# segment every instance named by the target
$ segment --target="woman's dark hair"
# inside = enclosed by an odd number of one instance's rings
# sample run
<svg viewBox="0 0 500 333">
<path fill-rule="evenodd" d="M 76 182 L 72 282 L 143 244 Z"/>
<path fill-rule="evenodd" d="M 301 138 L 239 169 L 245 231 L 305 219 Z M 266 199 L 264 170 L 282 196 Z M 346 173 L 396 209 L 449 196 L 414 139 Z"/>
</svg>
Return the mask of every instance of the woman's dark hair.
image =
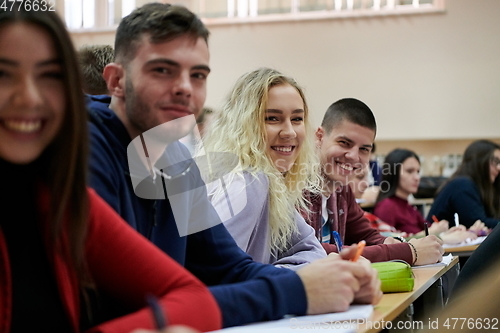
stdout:
<svg viewBox="0 0 500 333">
<path fill-rule="evenodd" d="M 62 68 L 64 91 L 66 98 L 65 114 L 59 131 L 53 141 L 42 154 L 39 158 L 41 167 L 40 172 L 42 185 L 48 189 L 50 200 L 47 218 L 43 220 L 47 245 L 60 253 L 75 269 L 80 281 L 84 283 L 90 282 L 84 262 L 84 248 L 89 212 L 88 198 L 86 188 L 86 177 L 88 146 L 87 129 L 87 115 L 85 106 L 80 74 L 76 54 L 68 33 L 63 23 L 55 12 L 45 11 L 27 11 L 21 6 L 13 6 L 12 10 L 0 9 L 0 29 L 11 24 L 28 24 L 36 26 L 45 31 L 51 36 Z"/>
<path fill-rule="evenodd" d="M 500 145 L 488 140 L 477 140 L 470 144 L 465 150 L 461 164 L 455 172 L 445 184 L 440 188 L 442 188 L 450 181 L 458 177 L 467 177 L 473 181 L 479 189 L 481 197 L 486 209 L 487 214 L 495 218 L 500 218 L 500 177 L 497 177 L 492 184 L 490 174 L 490 166 L 494 157 L 494 150 L 500 150 Z"/>
<path fill-rule="evenodd" d="M 380 186 L 380 191 L 377 198 L 377 203 L 384 199 L 394 196 L 399 185 L 399 181 L 401 173 L 401 168 L 403 163 L 409 158 L 413 157 L 420 163 L 418 155 L 414 152 L 410 150 L 404 149 L 395 149 L 388 154 L 385 158 L 384 162 L 382 166 L 382 180 Z"/>
</svg>

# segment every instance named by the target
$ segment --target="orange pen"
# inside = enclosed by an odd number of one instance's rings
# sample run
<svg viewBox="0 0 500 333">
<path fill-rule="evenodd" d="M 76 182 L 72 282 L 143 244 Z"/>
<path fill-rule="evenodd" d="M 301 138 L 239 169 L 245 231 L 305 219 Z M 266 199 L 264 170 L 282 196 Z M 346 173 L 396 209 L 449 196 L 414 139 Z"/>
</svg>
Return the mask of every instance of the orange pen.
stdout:
<svg viewBox="0 0 500 333">
<path fill-rule="evenodd" d="M 351 261 L 356 262 L 362 254 L 364 248 L 366 244 L 367 243 L 363 240 L 358 243 L 358 247 L 355 255 L 351 260 Z"/>
<path fill-rule="evenodd" d="M 437 223 L 438 222 L 439 222 L 438 218 L 434 215 L 432 217 L 433 222 Z"/>
</svg>

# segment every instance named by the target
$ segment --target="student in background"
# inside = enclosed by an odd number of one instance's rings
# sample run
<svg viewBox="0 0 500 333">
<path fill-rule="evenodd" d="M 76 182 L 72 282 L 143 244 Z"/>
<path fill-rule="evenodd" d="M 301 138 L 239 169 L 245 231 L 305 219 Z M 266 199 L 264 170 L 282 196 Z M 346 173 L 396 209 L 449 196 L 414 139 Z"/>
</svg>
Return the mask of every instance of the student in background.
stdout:
<svg viewBox="0 0 500 333">
<path fill-rule="evenodd" d="M 436 197 L 427 217 L 427 220 L 432 220 L 432 215 L 440 219 L 446 219 L 450 221 L 454 221 L 454 213 L 458 214 L 460 224 L 470 228 L 477 220 L 482 221 L 488 228 L 494 228 L 500 221 L 500 177 L 498 177 L 500 170 L 500 145 L 488 140 L 479 140 L 470 144 L 464 152 L 462 163 L 456 171 L 437 193 Z"/>
<path fill-rule="evenodd" d="M 255 262 L 239 248 L 225 228 L 209 201 L 195 164 L 186 172 L 172 174 L 176 178 L 166 175 L 157 168 L 144 182 L 160 190 L 162 196 L 146 199 L 138 197 L 134 191 L 127 156 L 127 148 L 131 141 L 161 125 L 193 119 L 192 127 L 205 102 L 207 77 L 209 73 L 208 31 L 200 19 L 184 7 L 158 3 L 148 3 L 135 10 L 121 21 L 117 30 L 115 45 L 115 62 L 105 67 L 104 74 L 111 96 L 91 96 L 90 108 L 91 136 L 91 185 L 128 223 L 208 285 L 222 310 L 224 326 L 235 326 L 257 321 L 278 319 L 287 314 L 314 314 L 345 310 L 355 297 L 359 298 L 362 291 L 368 303 L 379 299 L 375 281 L 368 267 L 357 267 L 357 273 L 363 276 L 363 288 L 352 288 L 347 284 L 332 284 L 339 264 L 318 260 L 300 270 L 300 274 L 293 271 Z M 173 214 L 181 209 L 180 217 L 195 223 L 208 223 L 212 227 L 181 237 Z M 150 163 L 155 166 L 160 158 L 169 159 L 168 151 L 174 151 L 189 163 L 191 157 L 183 145 L 174 140 Z M 173 183 L 189 189 L 172 198 L 163 190 Z M 166 136 L 177 136 L 178 127 L 161 133 Z M 357 279 L 346 273 L 345 279 L 358 285 Z M 178 204 L 170 204 L 175 199 Z"/>
<path fill-rule="evenodd" d="M 109 45 L 91 45 L 81 47 L 78 51 L 78 58 L 83 79 L 83 89 L 86 94 L 95 95 L 101 95 L 108 94 L 108 91 L 106 83 L 103 77 L 103 71 L 105 66 L 113 61 L 114 57 L 114 53 L 113 48 Z"/>
<path fill-rule="evenodd" d="M 363 215 L 363 211 L 356 202 L 353 193 L 348 185 L 349 177 L 360 170 L 367 167 L 371 148 L 375 138 L 376 130 L 376 123 L 372 112 L 367 105 L 357 99 L 346 98 L 333 103 L 326 112 L 321 125 L 316 132 L 316 143 L 321 162 L 324 179 L 324 186 L 322 195 L 306 194 L 311 205 L 310 212 L 303 212 L 304 219 L 315 229 L 316 237 L 320 240 L 327 253 L 339 251 L 330 236 L 333 231 L 337 231 L 345 244 L 349 245 L 365 239 L 367 243 L 363 255 L 371 261 L 385 261 L 395 259 L 401 259 L 413 265 L 419 265 L 435 263 L 441 260 L 443 251 L 440 240 L 433 235 L 419 239 L 412 240 L 408 243 L 400 243 L 405 239 L 397 240 L 391 237 L 384 237 L 374 229 Z"/>
<path fill-rule="evenodd" d="M 349 177 L 349 184 L 356 199 L 357 200 L 365 200 L 364 197 L 367 189 L 370 188 L 368 179 L 368 175 L 370 171 L 370 167 L 365 167 L 367 168 L 360 169 Z M 364 217 L 368 219 L 372 227 L 377 230 L 385 236 L 399 236 L 406 237 L 406 233 L 401 233 L 397 231 L 394 227 L 384 222 L 373 214 L 366 211 L 364 211 Z M 373 202 L 376 200 L 374 199 L 367 202 Z M 378 189 L 377 191 L 371 193 L 378 193 Z"/>
<path fill-rule="evenodd" d="M 373 213 L 385 222 L 399 230 L 405 232 L 409 235 L 424 236 L 425 225 L 426 221 L 416 208 L 408 203 L 408 197 L 417 192 L 420 181 L 420 162 L 418 156 L 412 151 L 405 149 L 395 149 L 388 154 L 385 159 L 382 168 L 383 178 L 375 207 Z M 442 232 L 448 230 L 448 221 L 443 220 L 431 224 L 429 228 L 429 234 L 439 235 Z"/>
<path fill-rule="evenodd" d="M 370 185 L 379 186 L 381 181 L 382 177 L 381 169 L 378 162 L 377 161 L 375 153 L 376 151 L 376 147 L 375 143 L 373 143 L 372 148 L 371 155 L 370 153 L 369 167 L 371 174 L 373 178 L 373 183 Z"/>
<path fill-rule="evenodd" d="M 224 184 L 220 181 L 209 192 L 210 199 L 236 243 L 256 261 L 265 263 L 297 268 L 316 259 L 327 257 L 326 253 L 314 235 L 314 231 L 304 220 L 295 208 L 307 208 L 301 193 L 305 189 L 317 192 L 321 185 L 309 121 L 309 111 L 302 90 L 294 80 L 273 69 L 262 68 L 245 74 L 239 78 L 224 104 L 209 133 L 204 137 L 204 149 L 210 152 L 227 152 L 236 155 L 239 164 L 237 170 L 224 177 Z M 247 197 L 240 206 L 237 197 Z"/>
<path fill-rule="evenodd" d="M 438 235 L 443 241 L 444 244 L 458 244 L 468 239 L 474 240 L 478 237 L 477 233 L 485 225 L 478 221 L 469 231 L 462 225 L 456 227 L 454 226 Z M 365 211 L 364 215 L 370 222 L 372 227 L 378 230 L 383 236 L 400 237 L 408 237 L 407 233 L 398 230 L 394 227 L 384 222 L 380 218 L 373 214 Z M 369 169 L 365 168 L 365 169 L 356 174 L 351 177 L 349 183 L 356 198 L 363 198 L 368 188 L 369 190 L 367 175 Z M 421 232 L 419 236 L 424 236 L 425 234 Z"/>
<path fill-rule="evenodd" d="M 88 143 L 86 122 L 87 117 L 76 57 L 70 38 L 58 16 L 54 12 L 28 11 L 16 7 L 9 10 L 0 9 L 0 169 L 3 176 L 2 189 L 6 194 L 0 204 L 3 214 L 0 224 L 0 332 L 81 332 L 128 332 L 137 328 L 154 328 L 150 310 L 144 306 L 147 293 L 158 296 L 160 305 L 171 323 L 189 325 L 201 330 L 213 330 L 221 326 L 220 312 L 215 301 L 207 288 L 191 274 L 133 230 L 93 191 L 86 188 L 86 179 Z M 120 308 L 120 316 L 107 312 L 112 308 Z M 109 307 L 100 302 L 105 294 Z M 99 301 L 95 302 L 94 295 L 99 295 Z"/>
</svg>

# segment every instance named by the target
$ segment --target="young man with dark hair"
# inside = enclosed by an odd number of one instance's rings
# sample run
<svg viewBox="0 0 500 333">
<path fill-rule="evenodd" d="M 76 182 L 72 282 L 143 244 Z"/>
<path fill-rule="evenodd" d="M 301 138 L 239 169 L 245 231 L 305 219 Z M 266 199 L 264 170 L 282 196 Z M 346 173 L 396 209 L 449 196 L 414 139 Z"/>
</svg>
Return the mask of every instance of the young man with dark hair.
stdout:
<svg viewBox="0 0 500 333">
<path fill-rule="evenodd" d="M 115 61 L 105 68 L 104 74 L 111 97 L 93 96 L 89 105 L 91 120 L 91 185 L 128 223 L 208 285 L 222 310 L 224 326 L 240 325 L 251 322 L 281 318 L 286 314 L 326 313 L 346 310 L 351 302 L 376 303 L 381 298 L 380 282 L 372 268 L 364 261 L 355 263 L 347 260 L 354 251 L 318 260 L 297 271 L 256 263 L 238 247 L 223 225 L 208 199 L 197 169 L 184 146 L 176 141 L 190 130 L 190 126 L 170 126 L 171 123 L 192 119 L 192 127 L 206 99 L 206 79 L 209 73 L 208 31 L 199 19 L 184 7 L 155 3 L 136 9 L 120 23 L 116 36 Z M 134 193 L 134 175 L 128 167 L 127 148 L 130 142 L 167 123 L 167 130 L 157 133 L 160 141 L 166 139 L 169 143 L 161 147 L 164 151 L 146 154 L 153 173 L 138 185 L 158 190 L 159 197 L 141 198 Z M 157 167 L 158 163 L 170 158 L 172 151 L 184 158 L 179 167 L 167 170 Z M 193 234 L 179 229 L 179 218 L 193 224 L 208 222 L 209 227 Z M 175 184 L 176 193 L 166 193 Z"/>
<path fill-rule="evenodd" d="M 357 172 L 363 172 L 369 161 L 370 154 L 376 133 L 376 123 L 373 113 L 365 103 L 353 98 L 346 98 L 333 103 L 327 110 L 321 125 L 316 132 L 316 143 L 318 148 L 325 181 L 325 189 L 322 195 L 308 195 L 311 203 L 311 212 L 303 214 L 307 222 L 315 229 L 317 238 L 321 241 L 327 253 L 339 252 L 332 236 L 332 231 L 337 231 L 345 244 L 352 244 L 364 240 L 368 243 L 362 255 L 373 262 L 401 259 L 413 265 L 421 265 L 435 263 L 441 260 L 444 252 L 441 240 L 433 235 L 418 239 L 412 239 L 408 244 L 401 238 L 397 240 L 391 237 L 384 237 L 376 230 L 371 227 L 369 222 L 363 215 L 363 211 L 356 202 L 354 194 L 348 185 L 349 177 Z"/>
</svg>

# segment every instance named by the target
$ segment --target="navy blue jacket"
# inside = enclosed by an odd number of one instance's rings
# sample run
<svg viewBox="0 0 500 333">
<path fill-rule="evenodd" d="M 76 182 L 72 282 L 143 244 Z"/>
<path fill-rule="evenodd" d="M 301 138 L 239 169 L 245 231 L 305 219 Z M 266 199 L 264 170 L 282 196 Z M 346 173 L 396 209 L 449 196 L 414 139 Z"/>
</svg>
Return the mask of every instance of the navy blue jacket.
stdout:
<svg viewBox="0 0 500 333">
<path fill-rule="evenodd" d="M 257 263 L 237 246 L 225 227 L 221 224 L 185 237 L 180 237 L 168 199 L 153 200 L 140 198 L 134 193 L 129 172 L 127 156 L 127 147 L 131 139 L 126 129 L 117 116 L 108 107 L 111 99 L 107 96 L 90 96 L 89 104 L 91 145 L 90 170 L 90 186 L 133 227 L 209 286 L 223 313 L 223 323 L 225 327 L 245 324 L 258 321 L 279 319 L 287 314 L 304 315 L 307 308 L 307 301 L 304 287 L 298 275 L 290 270 Z M 184 199 L 194 207 L 205 206 L 207 219 L 220 219 L 205 195 L 193 198 L 192 192 L 186 190 Z M 189 154 L 186 148 L 179 142 L 168 147 Z"/>
<path fill-rule="evenodd" d="M 454 214 L 457 213 L 459 217 L 459 223 L 468 228 L 473 225 L 475 221 L 479 219 L 489 228 L 493 228 L 498 224 L 499 220 L 487 215 L 486 209 L 482 200 L 479 190 L 474 182 L 469 177 L 458 177 L 448 182 L 437 195 L 426 219 L 431 222 L 433 214 L 440 220 L 444 219 L 449 221 L 451 227 L 454 225 Z"/>
</svg>

